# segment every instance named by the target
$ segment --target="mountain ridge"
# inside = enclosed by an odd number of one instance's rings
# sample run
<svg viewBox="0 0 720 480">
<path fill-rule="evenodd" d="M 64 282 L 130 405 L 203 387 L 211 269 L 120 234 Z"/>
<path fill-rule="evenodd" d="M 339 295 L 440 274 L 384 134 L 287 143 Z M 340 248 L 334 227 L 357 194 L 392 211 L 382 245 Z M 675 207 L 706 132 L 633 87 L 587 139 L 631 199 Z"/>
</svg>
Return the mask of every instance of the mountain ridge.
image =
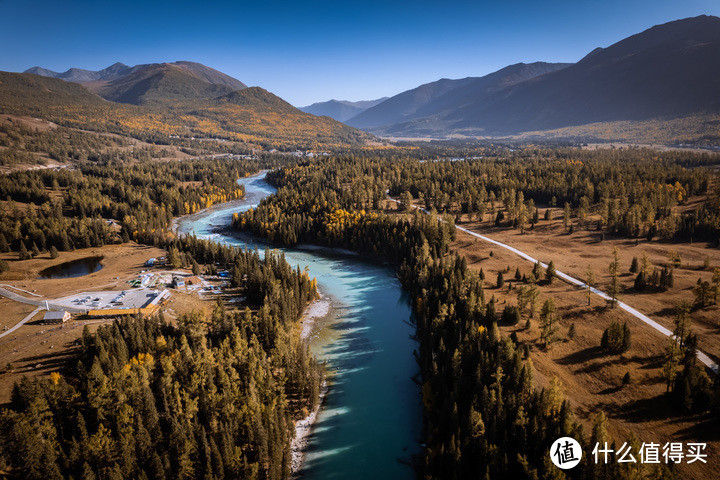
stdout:
<svg viewBox="0 0 720 480">
<path fill-rule="evenodd" d="M 196 62 L 184 61 L 142 64 L 131 67 L 119 62 L 99 71 L 86 70 L 74 67 L 60 73 L 39 67 L 32 67 L 24 72 L 63 80 L 69 82 L 79 83 L 109 100 L 124 103 L 140 104 L 161 101 L 203 98 L 210 98 L 223 95 L 235 90 L 247 88 L 245 84 L 226 74 Z"/>
<path fill-rule="evenodd" d="M 385 136 L 440 138 L 455 135 L 492 137 L 565 128 L 591 124 L 677 118 L 692 115 L 720 113 L 720 18 L 704 15 L 657 25 L 621 40 L 607 47 L 597 47 L 576 63 L 552 71 L 540 72 L 504 84 L 498 83 L 497 88 L 478 88 L 483 80 L 470 80 L 464 85 L 455 85 L 410 111 L 375 114 L 385 108 L 397 97 L 409 94 L 417 89 L 401 93 L 347 121 L 351 125 Z M 501 70 L 482 78 L 499 74 Z"/>
<path fill-rule="evenodd" d="M 236 90 L 227 86 L 210 84 L 194 77 L 194 86 L 214 89 L 211 96 L 195 96 L 177 92 L 176 99 L 128 98 L 134 95 L 168 90 L 147 88 L 142 84 L 135 90 L 118 91 L 118 95 L 127 95 L 120 100 L 136 100 L 137 105 L 130 103 L 118 103 L 105 99 L 78 83 L 30 73 L 0 72 L 0 113 L 41 119 L 67 127 L 100 132 L 115 133 L 162 145 L 196 138 L 227 142 L 221 145 L 238 145 L 243 149 L 276 149 L 286 151 L 323 148 L 333 149 L 349 145 L 361 146 L 373 143 L 377 140 L 371 135 L 326 117 L 318 117 L 302 112 L 275 95 L 259 87 L 252 87 Z M 157 68 L 169 69 L 187 79 L 185 70 L 175 65 L 165 65 Z M 144 81 L 161 83 L 172 76 L 162 75 L 156 78 L 152 73 Z M 129 82 L 136 86 L 142 82 Z"/>
</svg>

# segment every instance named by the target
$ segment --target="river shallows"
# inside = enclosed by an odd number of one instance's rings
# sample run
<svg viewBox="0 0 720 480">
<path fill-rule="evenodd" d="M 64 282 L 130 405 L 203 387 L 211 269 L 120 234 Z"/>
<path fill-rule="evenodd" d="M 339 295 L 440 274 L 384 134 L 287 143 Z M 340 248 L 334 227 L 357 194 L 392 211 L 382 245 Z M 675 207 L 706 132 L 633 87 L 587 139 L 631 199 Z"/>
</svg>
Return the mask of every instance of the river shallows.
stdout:
<svg viewBox="0 0 720 480">
<path fill-rule="evenodd" d="M 324 249 L 302 249 L 284 249 L 288 263 L 309 268 L 309 275 L 317 277 L 320 291 L 334 302 L 330 317 L 318 322 L 313 331 L 310 342 L 311 349 L 322 360 L 327 360 L 331 387 L 317 420 L 309 444 L 305 464 L 301 472 L 305 478 L 313 480 L 340 479 L 414 479 L 414 472 L 408 463 L 419 450 L 422 419 L 418 386 L 411 379 L 419 371 L 412 354 L 416 345 L 411 337 L 415 331 L 410 323 L 411 311 L 408 300 L 390 269 L 361 261 L 359 257 Z M 197 214 L 184 217 L 178 221 L 178 231 L 228 244 L 254 247 L 253 240 L 217 230 L 229 224 L 233 213 L 254 207 L 264 197 L 274 193 L 275 189 L 264 181 L 263 174 L 239 180 L 246 188 L 245 199 L 217 206 Z"/>
</svg>

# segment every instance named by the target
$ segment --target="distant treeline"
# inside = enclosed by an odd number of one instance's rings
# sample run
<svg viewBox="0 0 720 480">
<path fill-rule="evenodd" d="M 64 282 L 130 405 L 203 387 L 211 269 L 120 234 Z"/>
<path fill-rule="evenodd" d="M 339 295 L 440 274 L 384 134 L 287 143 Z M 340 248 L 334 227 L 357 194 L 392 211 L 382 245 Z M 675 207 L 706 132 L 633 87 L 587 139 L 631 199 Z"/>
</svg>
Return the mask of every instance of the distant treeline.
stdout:
<svg viewBox="0 0 720 480">
<path fill-rule="evenodd" d="M 47 170 L 14 172 L 0 177 L 0 199 L 7 199 L 4 211 L 0 211 L 0 252 L 12 251 L 37 253 L 55 248 L 60 251 L 97 246 L 140 238 L 152 233 L 165 233 L 175 216 L 196 212 L 214 204 L 240 198 L 244 195 L 244 188 L 235 181 L 266 166 L 274 164 L 274 160 L 215 160 L 192 160 L 162 163 L 158 162 L 89 164 L 75 169 Z M 21 207 L 18 202 L 28 204 Z"/>
<path fill-rule="evenodd" d="M 355 195 L 353 206 L 359 209 L 376 208 L 385 197 L 386 189 L 393 197 L 405 193 L 428 209 L 466 219 L 490 219 L 495 225 L 522 229 L 531 228 L 540 221 L 542 207 L 542 218 L 565 217 L 566 228 L 584 228 L 632 238 L 640 237 L 674 239 L 682 241 L 703 240 L 720 246 L 720 184 L 717 172 L 709 167 L 720 163 L 718 156 L 685 152 L 658 152 L 638 149 L 589 151 L 574 149 L 527 148 L 513 151 L 487 148 L 487 156 L 480 155 L 461 161 L 437 160 L 387 156 L 349 156 L 338 159 L 354 174 L 344 179 L 343 189 Z M 282 169 L 269 175 L 270 180 L 281 185 L 291 169 Z M 299 169 L 313 167 L 313 162 L 303 162 L 294 168 Z M 701 200 L 691 206 L 687 202 L 691 197 Z M 340 181 L 335 178 L 333 186 L 340 192 Z"/>
<path fill-rule="evenodd" d="M 716 207 L 720 186 L 717 182 L 717 175 L 704 168 L 686 168 L 685 165 L 699 166 L 717 164 L 717 157 L 685 152 L 660 153 L 647 150 L 608 150 L 586 151 L 574 149 L 523 149 L 508 156 L 459 162 L 429 162 L 397 166 L 389 172 L 389 186 L 392 196 L 407 191 L 427 207 L 454 214 L 464 214 L 479 218 L 489 214 L 497 224 L 523 228 L 538 223 L 537 207 L 565 208 L 578 226 L 606 231 L 620 236 L 635 237 L 640 236 L 720 241 L 720 216 Z M 706 201 L 697 208 L 680 213 L 676 207 L 685 203 L 692 196 L 707 196 Z M 495 203 L 499 201 L 505 211 L 501 215 Z M 590 214 L 599 215 L 599 221 L 589 221 Z"/>
</svg>

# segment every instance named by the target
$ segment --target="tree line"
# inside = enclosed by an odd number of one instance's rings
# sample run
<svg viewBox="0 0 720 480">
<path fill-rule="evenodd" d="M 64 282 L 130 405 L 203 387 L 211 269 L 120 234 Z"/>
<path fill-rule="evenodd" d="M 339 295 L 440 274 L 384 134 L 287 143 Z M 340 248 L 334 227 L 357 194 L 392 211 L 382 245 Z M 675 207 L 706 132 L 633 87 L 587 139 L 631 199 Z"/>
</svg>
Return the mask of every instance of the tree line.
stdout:
<svg viewBox="0 0 720 480">
<path fill-rule="evenodd" d="M 244 187 L 235 181 L 272 163 L 276 160 L 260 160 L 204 159 L 161 163 L 157 162 L 89 164 L 72 169 L 29 171 L 16 172 L 0 177 L 0 198 L 8 199 L 0 216 L 0 252 L 44 252 L 53 248 L 62 251 L 140 239 L 156 232 L 165 234 L 171 225 L 173 217 L 197 212 L 214 204 L 244 197 Z"/>
</svg>

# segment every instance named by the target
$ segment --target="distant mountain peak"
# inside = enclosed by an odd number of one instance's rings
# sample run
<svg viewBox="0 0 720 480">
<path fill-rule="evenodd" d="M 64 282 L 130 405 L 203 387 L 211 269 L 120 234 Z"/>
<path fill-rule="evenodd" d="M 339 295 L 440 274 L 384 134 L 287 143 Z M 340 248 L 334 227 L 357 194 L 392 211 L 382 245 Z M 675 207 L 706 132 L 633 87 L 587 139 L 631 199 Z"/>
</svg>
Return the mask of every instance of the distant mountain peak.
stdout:
<svg viewBox="0 0 720 480">
<path fill-rule="evenodd" d="M 339 121 L 343 122 L 380 103 L 389 97 L 384 97 L 376 100 L 358 101 L 339 100 L 335 99 L 323 102 L 317 102 L 311 105 L 299 108 L 300 110 L 317 116 L 327 116 Z"/>
<path fill-rule="evenodd" d="M 58 72 L 56 72 L 37 66 L 33 66 L 35 67 L 30 68 L 23 72 L 23 73 L 27 73 L 44 76 L 49 77 L 54 77 L 58 75 Z"/>
</svg>

